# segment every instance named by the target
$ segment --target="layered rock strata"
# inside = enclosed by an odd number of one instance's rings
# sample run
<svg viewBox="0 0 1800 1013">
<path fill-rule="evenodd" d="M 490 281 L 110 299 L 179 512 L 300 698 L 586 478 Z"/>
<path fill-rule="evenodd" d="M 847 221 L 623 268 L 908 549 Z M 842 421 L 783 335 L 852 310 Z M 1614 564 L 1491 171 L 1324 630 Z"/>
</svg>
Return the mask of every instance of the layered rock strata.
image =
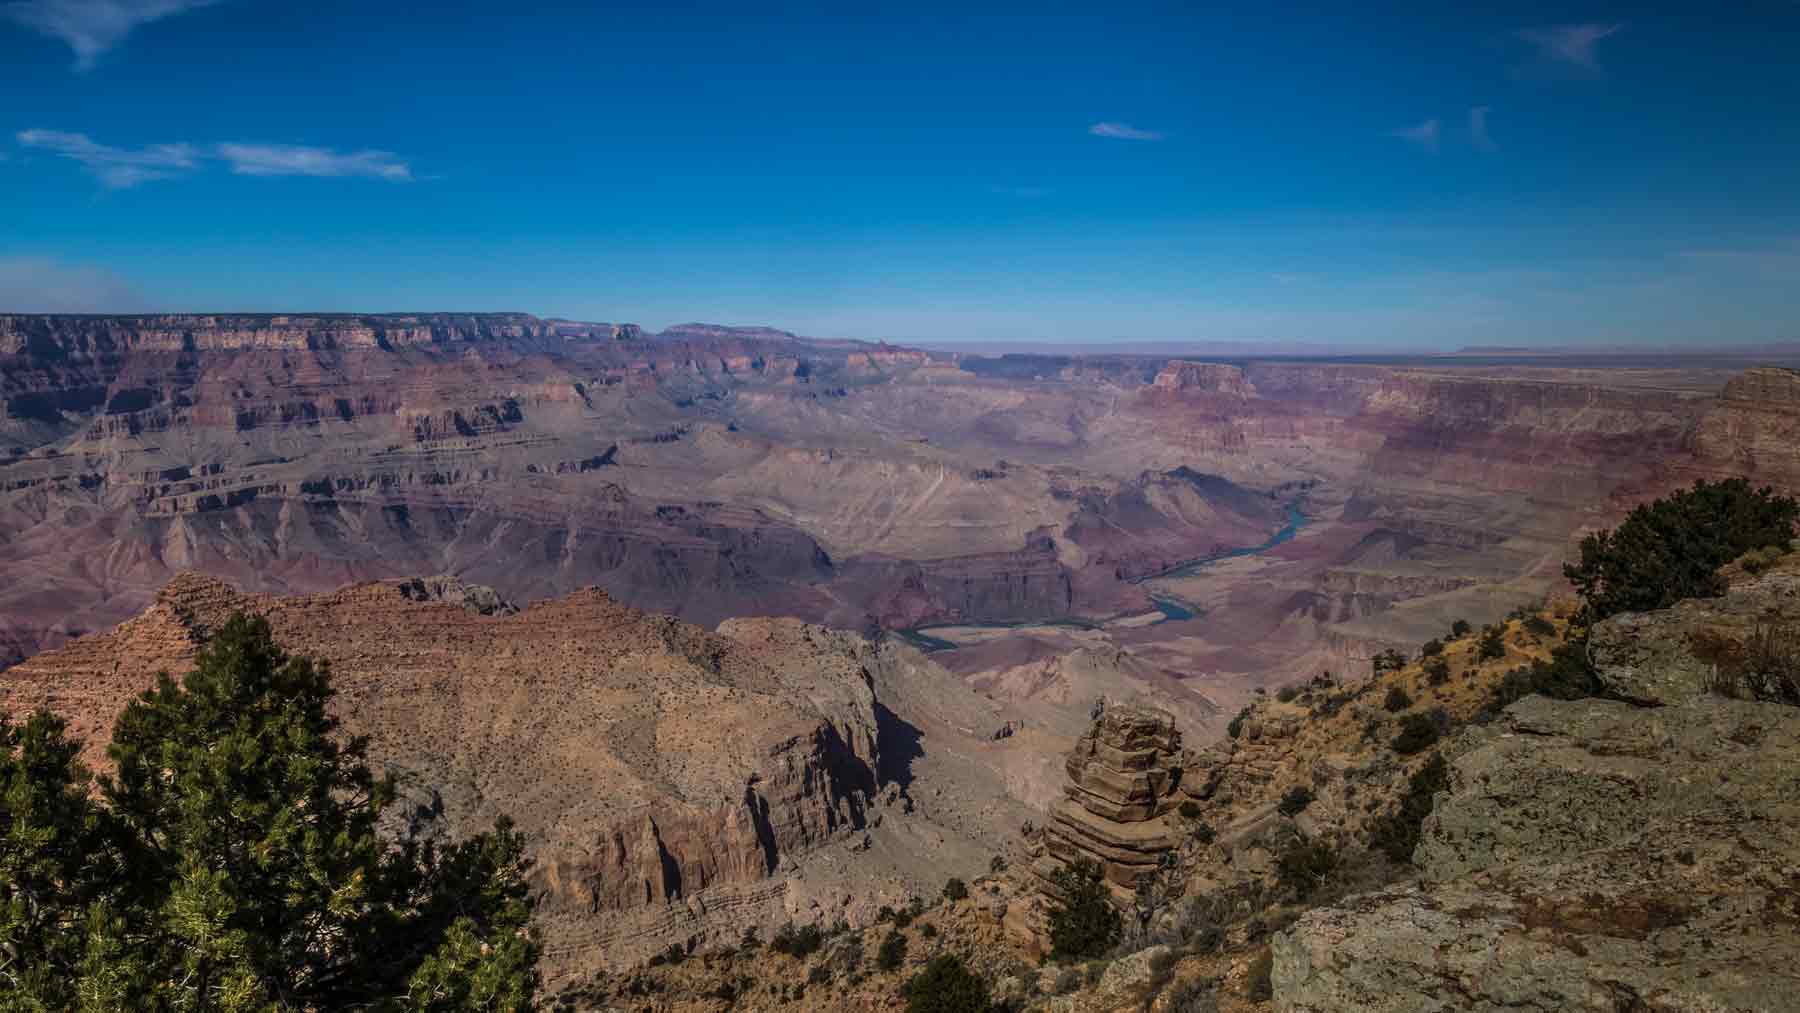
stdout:
<svg viewBox="0 0 1800 1013">
<path fill-rule="evenodd" d="M 1083 861 L 1096 861 L 1114 891 L 1128 896 L 1142 878 L 1156 871 L 1161 858 L 1180 841 L 1179 831 L 1167 817 L 1179 802 L 1183 768 L 1180 734 L 1170 713 L 1147 706 L 1108 707 L 1068 755 L 1065 766 L 1069 779 L 1065 797 L 1056 803 L 1041 833 L 1041 847 L 1033 868 L 1047 885 L 1059 867 Z"/>
</svg>

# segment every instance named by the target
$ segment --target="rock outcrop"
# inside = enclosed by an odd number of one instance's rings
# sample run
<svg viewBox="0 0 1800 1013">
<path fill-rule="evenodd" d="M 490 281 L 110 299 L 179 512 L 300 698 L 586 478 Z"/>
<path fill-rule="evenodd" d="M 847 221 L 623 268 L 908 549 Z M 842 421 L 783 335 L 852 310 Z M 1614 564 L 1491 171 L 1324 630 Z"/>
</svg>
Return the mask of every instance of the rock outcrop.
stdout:
<svg viewBox="0 0 1800 1013">
<path fill-rule="evenodd" d="M 1777 572 L 1734 588 L 1726 597 L 1608 620 L 1593 631 L 1591 650 L 1605 683 L 1631 700 L 1526 698 L 1446 745 L 1451 785 L 1438 799 L 1414 856 L 1421 879 L 1308 912 L 1274 943 L 1275 1008 L 1292 1012 L 1474 1010 L 1714 1011 L 1790 1009 L 1800 977 L 1800 787 L 1792 768 L 1800 749 L 1800 708 L 1710 694 L 1709 642 L 1734 638 L 1755 623 L 1800 624 L 1793 572 Z"/>
<path fill-rule="evenodd" d="M 1069 779 L 1065 797 L 1054 806 L 1041 835 L 1042 850 L 1033 867 L 1047 884 L 1058 867 L 1084 861 L 1096 861 L 1117 893 L 1127 896 L 1180 840 L 1178 829 L 1166 818 L 1179 802 L 1183 771 L 1181 736 L 1170 713 L 1153 708 L 1137 706 L 1109 706 L 1071 751 L 1065 764 Z"/>
</svg>

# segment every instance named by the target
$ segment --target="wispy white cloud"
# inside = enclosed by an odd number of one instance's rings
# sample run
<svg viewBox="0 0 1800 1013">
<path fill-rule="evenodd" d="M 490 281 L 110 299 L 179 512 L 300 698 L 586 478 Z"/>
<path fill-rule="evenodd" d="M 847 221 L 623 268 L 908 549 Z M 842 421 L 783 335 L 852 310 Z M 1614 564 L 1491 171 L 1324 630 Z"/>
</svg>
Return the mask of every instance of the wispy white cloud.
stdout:
<svg viewBox="0 0 1800 1013">
<path fill-rule="evenodd" d="M 51 257 L 0 257 L 0 306 L 11 312 L 36 313 L 128 312 L 146 309 L 145 301 L 131 285 L 109 270 L 94 266 L 66 264 Z"/>
<path fill-rule="evenodd" d="M 1589 23 L 1522 29 L 1514 33 L 1518 38 L 1533 46 L 1543 58 L 1549 61 L 1591 73 L 1599 71 L 1597 49 L 1600 42 L 1622 30 L 1625 25 L 1618 23 L 1607 24 Z"/>
<path fill-rule="evenodd" d="M 1166 135 L 1162 132 L 1140 129 L 1124 123 L 1105 121 L 1093 124 L 1088 131 L 1091 135 L 1113 139 L 1137 141 L 1162 141 Z"/>
<path fill-rule="evenodd" d="M 100 55 L 119 44 L 138 26 L 195 9 L 215 5 L 223 0 L 15 0 L 0 6 L 0 16 L 67 43 L 75 54 L 77 71 L 92 69 Z"/>
<path fill-rule="evenodd" d="M 1433 118 L 1414 126 L 1394 129 L 1387 132 L 1387 136 L 1398 138 L 1423 150 L 1435 153 L 1438 149 L 1441 130 L 1441 125 L 1439 119 Z"/>
<path fill-rule="evenodd" d="M 393 182 L 409 182 L 414 179 L 409 165 L 390 152 L 373 150 L 340 153 L 330 149 L 304 146 L 225 143 L 217 146 L 217 154 L 227 162 L 232 172 L 243 175 L 263 176 L 367 177 Z"/>
<path fill-rule="evenodd" d="M 1486 152 L 1498 151 L 1498 145 L 1493 141 L 1489 130 L 1488 121 L 1491 106 L 1476 106 L 1469 109 L 1469 129 L 1470 141 L 1476 149 Z"/>
<path fill-rule="evenodd" d="M 185 143 L 152 145 L 137 149 L 118 148 L 96 142 L 83 133 L 35 129 L 19 132 L 15 138 L 23 147 L 46 151 L 79 163 L 108 189 L 124 189 L 193 172 L 209 161 L 221 161 L 235 174 L 250 176 L 360 177 L 395 182 L 411 182 L 415 178 L 408 163 L 389 151 L 369 150 L 343 152 L 321 147 L 240 143 L 224 143 L 204 148 Z"/>
<path fill-rule="evenodd" d="M 15 137 L 21 145 L 50 152 L 79 163 L 109 189 L 124 189 L 149 181 L 169 178 L 195 169 L 199 163 L 199 151 L 189 144 L 158 144 L 139 149 L 121 149 L 98 143 L 81 133 L 33 129 L 19 132 Z"/>
</svg>

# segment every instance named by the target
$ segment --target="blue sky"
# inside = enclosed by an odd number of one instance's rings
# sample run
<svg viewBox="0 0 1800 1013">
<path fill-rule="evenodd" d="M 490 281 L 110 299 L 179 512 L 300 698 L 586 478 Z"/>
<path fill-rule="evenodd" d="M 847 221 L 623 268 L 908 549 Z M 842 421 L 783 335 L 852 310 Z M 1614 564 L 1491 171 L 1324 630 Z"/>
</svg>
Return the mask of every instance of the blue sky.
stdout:
<svg viewBox="0 0 1800 1013">
<path fill-rule="evenodd" d="M 1472 15 L 1449 5 L 1310 13 L 1142 5 L 895 8 L 850 15 L 851 4 L 751 15 L 746 7 L 445 2 L 430 9 L 370 0 L 0 0 L 0 310 L 509 310 L 660 326 L 684 320 L 771 324 L 811 334 L 916 341 L 1271 341 L 1430 348 L 1473 344 L 1737 343 L 1800 339 L 1800 4 L 1532 7 Z"/>
</svg>

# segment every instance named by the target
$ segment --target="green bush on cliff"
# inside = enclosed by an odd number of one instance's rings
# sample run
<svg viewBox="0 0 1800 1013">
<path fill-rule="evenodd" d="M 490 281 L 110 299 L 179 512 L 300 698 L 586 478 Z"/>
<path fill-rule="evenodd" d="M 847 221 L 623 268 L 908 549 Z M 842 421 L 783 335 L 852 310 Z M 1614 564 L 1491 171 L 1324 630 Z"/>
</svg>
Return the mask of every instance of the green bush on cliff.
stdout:
<svg viewBox="0 0 1800 1013">
<path fill-rule="evenodd" d="M 1484 628 L 1477 647 L 1477 661 L 1496 660 L 1505 656 L 1504 634 L 1505 630 L 1503 625 L 1494 625 Z"/>
<path fill-rule="evenodd" d="M 1062 960 L 1098 957 L 1108 951 L 1117 940 L 1122 930 L 1122 920 L 1112 901 L 1099 864 L 1085 859 L 1058 869 L 1053 876 L 1053 883 L 1062 901 L 1052 909 L 1049 916 L 1049 934 L 1053 959 Z"/>
<path fill-rule="evenodd" d="M 532 1008 L 539 948 L 531 934 L 522 839 L 504 820 L 497 830 L 443 849 L 414 840 L 384 841 L 376 824 L 397 798 L 395 783 L 370 772 L 362 739 L 342 740 L 326 708 L 332 694 L 326 669 L 303 657 L 289 657 L 274 644 L 267 621 L 238 615 L 222 626 L 180 683 L 165 674 L 119 716 L 108 753 L 117 773 L 93 784 L 59 718 L 40 712 L 19 726 L 0 724 L 0 1005 L 6 1009 L 519 1010 Z"/>
<path fill-rule="evenodd" d="M 1321 841 L 1296 840 L 1278 856 L 1276 866 L 1277 881 L 1285 889 L 1291 891 L 1297 900 L 1306 901 L 1323 884 L 1338 867 L 1339 855 L 1335 849 Z"/>
<path fill-rule="evenodd" d="M 1266 1001 L 1273 998 L 1272 975 L 1272 951 L 1265 948 L 1253 960 L 1247 972 L 1245 987 L 1247 997 L 1254 1001 Z"/>
<path fill-rule="evenodd" d="M 820 949 L 824 940 L 823 930 L 815 923 L 797 927 L 790 922 L 779 929 L 768 946 L 776 952 L 803 959 Z"/>
<path fill-rule="evenodd" d="M 1434 753 L 1428 762 L 1411 776 L 1408 789 L 1395 808 L 1369 824 L 1370 845 L 1396 863 L 1409 863 L 1421 836 L 1422 823 L 1432 810 L 1436 793 L 1448 789 L 1448 767 L 1440 753 Z"/>
<path fill-rule="evenodd" d="M 1277 810 L 1284 816 L 1293 817 L 1306 809 L 1315 799 L 1314 793 L 1308 788 L 1302 785 L 1297 785 L 1286 792 L 1277 804 Z"/>
<path fill-rule="evenodd" d="M 1413 713 L 1406 715 L 1401 724 L 1401 730 L 1392 742 L 1392 749 L 1403 755 L 1411 755 L 1431 746 L 1439 740 L 1441 734 L 1437 724 L 1432 718 L 1423 714 Z"/>
<path fill-rule="evenodd" d="M 1490 708 L 1497 711 L 1524 697 L 1535 693 L 1558 699 L 1571 700 L 1603 695 L 1604 689 L 1588 659 L 1586 639 L 1583 634 L 1554 647 L 1549 661 L 1541 660 L 1509 671 L 1494 687 Z"/>
<path fill-rule="evenodd" d="M 1698 481 L 1690 488 L 1635 508 L 1617 528 L 1589 535 L 1581 542 L 1579 563 L 1565 564 L 1564 572 L 1582 598 L 1589 623 L 1620 613 L 1661 609 L 1687 598 L 1716 596 L 1724 590 L 1717 569 L 1749 552 L 1772 546 L 1785 547 L 1794 536 L 1796 520 L 1800 520 L 1800 501 L 1774 494 L 1770 487 L 1754 488 L 1743 478 L 1714 482 Z"/>
<path fill-rule="evenodd" d="M 1441 656 L 1432 658 L 1424 665 L 1424 670 L 1428 684 L 1432 686 L 1441 686 L 1447 683 L 1451 676 L 1451 671 L 1448 661 Z"/>
<path fill-rule="evenodd" d="M 990 1013 L 990 1001 L 987 984 L 967 969 L 960 957 L 951 954 L 941 954 L 930 961 L 923 970 L 909 981 L 905 989 L 907 1013 Z"/>
<path fill-rule="evenodd" d="M 880 945 L 876 960 L 877 967 L 882 971 L 891 972 L 899 969 L 905 961 L 908 943 L 906 935 L 896 930 L 890 930 Z"/>
<path fill-rule="evenodd" d="M 1239 737 L 1242 731 L 1245 720 L 1251 711 L 1251 707 L 1247 706 L 1240 710 L 1228 724 L 1227 728 L 1228 736 L 1234 739 Z"/>
<path fill-rule="evenodd" d="M 1407 663 L 1407 657 L 1399 651 L 1390 649 L 1376 654 L 1371 660 L 1372 673 L 1377 676 L 1387 671 L 1397 671 L 1403 669 Z"/>
<path fill-rule="evenodd" d="M 1401 686 L 1395 685 L 1390 688 L 1384 699 L 1383 707 L 1390 712 L 1397 713 L 1412 707 L 1413 701 Z"/>
</svg>

